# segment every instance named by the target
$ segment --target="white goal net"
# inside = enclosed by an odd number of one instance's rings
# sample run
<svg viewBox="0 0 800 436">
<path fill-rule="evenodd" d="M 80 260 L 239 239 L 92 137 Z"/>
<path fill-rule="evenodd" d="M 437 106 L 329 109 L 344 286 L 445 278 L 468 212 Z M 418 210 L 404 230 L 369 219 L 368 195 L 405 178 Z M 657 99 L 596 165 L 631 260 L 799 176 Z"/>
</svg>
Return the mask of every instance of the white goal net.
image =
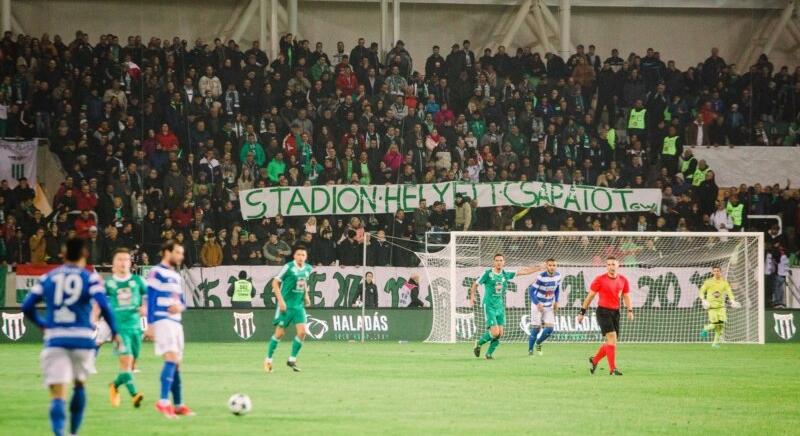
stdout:
<svg viewBox="0 0 800 436">
<path fill-rule="evenodd" d="M 552 341 L 569 342 L 596 342 L 601 340 L 601 333 L 594 316 L 595 300 L 584 323 L 578 325 L 575 320 L 592 280 L 605 271 L 605 258 L 615 255 L 620 261 L 620 272 L 629 279 L 635 321 L 621 320 L 621 341 L 687 343 L 709 341 L 698 334 L 708 321 L 699 299 L 699 288 L 711 274 L 711 267 L 719 266 L 732 288 L 736 299 L 742 306 L 737 309 L 728 308 L 724 341 L 736 343 L 763 343 L 763 235 L 755 233 L 579 232 L 453 232 L 447 245 L 437 252 L 420 254 L 428 277 L 433 306 L 433 322 L 428 342 L 471 341 L 480 336 L 486 327 L 482 307 L 482 288 L 478 288 L 475 307 L 468 307 L 469 286 L 490 266 L 496 252 L 505 255 L 507 271 L 538 264 L 551 257 L 556 259 L 562 278 L 560 297 Z M 530 301 L 527 290 L 536 275 L 524 275 L 512 279 L 506 294 L 506 320 L 504 341 L 527 341 L 530 324 Z"/>
</svg>

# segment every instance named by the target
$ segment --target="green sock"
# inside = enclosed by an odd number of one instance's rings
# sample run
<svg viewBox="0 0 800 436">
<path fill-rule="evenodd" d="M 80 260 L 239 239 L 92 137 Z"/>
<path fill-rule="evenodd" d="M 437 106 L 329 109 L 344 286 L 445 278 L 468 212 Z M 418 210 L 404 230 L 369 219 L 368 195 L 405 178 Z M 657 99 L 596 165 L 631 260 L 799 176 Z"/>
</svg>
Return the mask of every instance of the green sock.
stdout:
<svg viewBox="0 0 800 436">
<path fill-rule="evenodd" d="M 268 347 L 267 358 L 271 359 L 278 345 L 279 341 L 273 334 L 270 339 Z"/>
<path fill-rule="evenodd" d="M 128 391 L 131 396 L 135 396 L 137 394 L 137 390 L 134 383 L 134 377 L 132 373 L 128 372 L 127 375 L 127 380 L 125 383 L 125 385 Z"/>
<path fill-rule="evenodd" d="M 487 355 L 491 356 L 499 345 L 501 341 L 497 338 L 493 338 L 490 343 L 488 350 L 487 349 L 486 355 Z"/>
<path fill-rule="evenodd" d="M 122 372 L 119 372 L 115 380 L 114 381 L 114 386 L 118 388 L 120 386 L 124 385 L 131 377 L 131 373 L 124 371 L 120 371 Z"/>
<path fill-rule="evenodd" d="M 303 341 L 297 337 L 295 337 L 293 341 L 291 353 L 291 358 L 296 358 L 299 352 L 303 345 Z"/>
<path fill-rule="evenodd" d="M 481 346 L 486 343 L 491 341 L 492 337 L 489 331 L 485 331 L 481 337 L 478 342 L 478 346 Z"/>
</svg>

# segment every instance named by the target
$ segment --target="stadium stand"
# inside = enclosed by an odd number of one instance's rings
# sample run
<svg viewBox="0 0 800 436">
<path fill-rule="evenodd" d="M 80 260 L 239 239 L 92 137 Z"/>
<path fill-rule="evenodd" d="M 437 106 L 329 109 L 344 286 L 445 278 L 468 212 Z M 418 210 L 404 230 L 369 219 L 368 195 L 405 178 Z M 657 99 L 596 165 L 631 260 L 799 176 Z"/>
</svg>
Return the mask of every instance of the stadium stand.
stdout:
<svg viewBox="0 0 800 436">
<path fill-rule="evenodd" d="M 90 264 L 107 264 L 116 247 L 132 247 L 137 264 L 151 264 L 162 241 L 174 237 L 187 244 L 187 265 L 282 264 L 295 243 L 308 244 L 313 264 L 360 265 L 364 231 L 384 230 L 386 237 L 410 247 L 423 244 L 425 232 L 455 230 L 738 230 L 747 225 L 747 215 L 781 214 L 785 230 L 770 248 L 793 251 L 799 194 L 788 186 L 717 186 L 713 173 L 725 170 L 693 158 L 691 146 L 799 146 L 800 138 L 800 68 L 775 67 L 764 54 L 746 73 L 739 76 L 714 48 L 708 58 L 682 72 L 658 52 L 602 55 L 582 46 L 568 59 L 523 49 L 473 52 L 465 40 L 443 55 L 437 46 L 425 61 L 413 60 L 401 41 L 382 59 L 376 46 L 358 45 L 348 52 L 342 42 L 329 54 L 321 44 L 294 40 L 290 33 L 282 36 L 280 57 L 271 60 L 255 43 L 244 51 L 233 41 L 147 40 L 106 34 L 93 41 L 80 30 L 70 42 L 44 34 L 40 38 L 6 33 L 0 43 L 0 114 L 0 137 L 45 138 L 67 174 L 58 192 L 50 193 L 53 212 L 47 217 L 31 205 L 35 192 L 25 181 L 13 189 L 0 185 L 4 259 L 9 263 L 60 263 L 58 246 L 74 234 L 89 237 Z M 382 216 L 277 217 L 247 222 L 238 211 L 239 190 L 277 185 L 426 183 L 451 180 L 480 181 L 530 180 L 615 187 L 663 189 L 662 216 L 631 214 L 583 214 L 542 207 L 523 213 L 510 207 L 485 208 L 476 199 L 463 198 L 454 212 L 435 203 L 411 212 Z M 410 258 L 378 237 L 369 244 L 369 264 L 409 266 Z"/>
</svg>

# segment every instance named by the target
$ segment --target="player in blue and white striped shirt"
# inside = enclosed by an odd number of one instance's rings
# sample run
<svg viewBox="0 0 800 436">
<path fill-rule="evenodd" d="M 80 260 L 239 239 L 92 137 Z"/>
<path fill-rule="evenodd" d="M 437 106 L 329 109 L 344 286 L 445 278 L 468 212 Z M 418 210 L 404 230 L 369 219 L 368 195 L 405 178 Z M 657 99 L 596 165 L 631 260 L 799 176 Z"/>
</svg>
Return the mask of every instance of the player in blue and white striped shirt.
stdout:
<svg viewBox="0 0 800 436">
<path fill-rule="evenodd" d="M 181 322 L 181 314 L 187 307 L 181 283 L 181 277 L 177 270 L 182 264 L 184 257 L 184 247 L 177 241 L 167 241 L 162 248 L 162 261 L 151 269 L 146 280 L 148 288 L 148 336 L 153 338 L 155 345 L 155 355 L 163 356 L 164 364 L 160 377 L 161 388 L 160 398 L 156 404 L 156 410 L 168 418 L 174 419 L 179 415 L 191 416 L 195 413 L 182 402 L 182 390 L 180 366 L 184 348 L 184 335 Z M 169 394 L 172 394 L 173 404 L 169 403 Z"/>
<path fill-rule="evenodd" d="M 63 265 L 42 276 L 24 300 L 22 310 L 27 318 L 44 331 L 45 350 L 39 355 L 45 384 L 50 389 L 51 403 L 49 412 L 52 431 L 57 436 L 63 435 L 66 418 L 65 404 L 66 386 L 74 381 L 74 389 L 70 404 L 70 434 L 77 434 L 86 404 L 85 383 L 89 374 L 94 371 L 95 355 L 94 326 L 91 319 L 92 303 L 96 303 L 108 325 L 115 344 L 119 344 L 113 312 L 107 302 L 103 281 L 97 273 L 85 270 L 88 253 L 85 241 L 78 238 L 67 240 Z M 45 312 L 43 319 L 37 312 L 36 305 L 43 300 Z"/>
<path fill-rule="evenodd" d="M 553 333 L 561 285 L 561 275 L 556 269 L 556 259 L 550 258 L 545 261 L 545 270 L 537 274 L 534 282 L 528 289 L 531 302 L 531 328 L 529 340 L 529 354 L 533 355 L 534 344 L 537 354 L 542 355 L 542 343 Z"/>
</svg>

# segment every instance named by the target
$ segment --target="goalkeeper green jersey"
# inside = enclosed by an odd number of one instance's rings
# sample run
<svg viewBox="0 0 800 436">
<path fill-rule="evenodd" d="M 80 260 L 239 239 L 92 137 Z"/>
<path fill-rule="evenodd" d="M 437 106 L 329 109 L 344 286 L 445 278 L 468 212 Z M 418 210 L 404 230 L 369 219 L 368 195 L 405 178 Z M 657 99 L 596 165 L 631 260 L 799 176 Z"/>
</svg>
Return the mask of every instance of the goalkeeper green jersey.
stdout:
<svg viewBox="0 0 800 436">
<path fill-rule="evenodd" d="M 118 328 L 121 331 L 141 330 L 140 317 L 140 309 L 143 299 L 147 292 L 147 288 L 143 279 L 137 275 L 131 275 L 126 278 L 120 278 L 113 276 L 104 283 L 110 306 L 113 310 Z"/>
<path fill-rule="evenodd" d="M 295 261 L 291 261 L 284 266 L 275 278 L 281 283 L 281 294 L 285 302 L 287 309 L 290 308 L 304 307 L 304 297 L 306 292 L 307 282 L 312 272 L 312 268 L 307 262 L 302 266 L 298 266 Z"/>
<path fill-rule="evenodd" d="M 478 284 L 483 285 L 483 305 L 491 310 L 503 309 L 505 306 L 504 298 L 507 290 L 509 281 L 515 277 L 516 273 L 510 271 L 502 270 L 497 274 L 492 268 L 488 268 L 481 276 L 478 280 Z"/>
<path fill-rule="evenodd" d="M 709 302 L 709 309 L 719 309 L 725 307 L 725 301 L 726 297 L 731 301 L 735 301 L 730 285 L 726 280 L 722 279 L 708 278 L 703 284 L 700 289 L 700 298 Z"/>
</svg>

